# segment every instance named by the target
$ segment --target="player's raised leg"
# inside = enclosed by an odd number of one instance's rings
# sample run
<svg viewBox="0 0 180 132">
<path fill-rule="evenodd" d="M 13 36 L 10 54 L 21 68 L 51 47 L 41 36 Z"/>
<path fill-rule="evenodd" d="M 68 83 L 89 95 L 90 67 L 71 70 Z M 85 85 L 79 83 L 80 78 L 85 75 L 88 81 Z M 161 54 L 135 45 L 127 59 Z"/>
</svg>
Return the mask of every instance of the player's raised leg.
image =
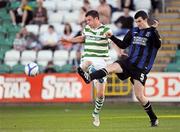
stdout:
<svg viewBox="0 0 180 132">
<path fill-rule="evenodd" d="M 118 63 L 115 62 L 115 63 L 109 65 L 105 68 L 103 68 L 92 73 L 90 75 L 84 71 L 81 67 L 78 68 L 78 72 L 83 79 L 86 83 L 90 83 L 92 80 L 96 79 L 100 79 L 106 76 L 111 73 L 122 73 L 123 71 L 121 67 Z"/>
<path fill-rule="evenodd" d="M 89 73 L 93 73 L 93 72 L 97 71 L 93 65 L 91 65 L 87 68 L 89 69 Z M 105 82 L 104 81 L 104 79 L 102 78 L 97 80 L 101 83 Z"/>
<path fill-rule="evenodd" d="M 77 68 L 77 71 L 78 73 L 86 83 L 90 83 L 90 79 L 88 78 L 89 76 L 90 75 L 86 72 L 84 71 L 88 71 L 88 67 L 93 64 L 92 63 L 91 61 L 82 61 L 80 65 L 81 66 Z"/>
</svg>

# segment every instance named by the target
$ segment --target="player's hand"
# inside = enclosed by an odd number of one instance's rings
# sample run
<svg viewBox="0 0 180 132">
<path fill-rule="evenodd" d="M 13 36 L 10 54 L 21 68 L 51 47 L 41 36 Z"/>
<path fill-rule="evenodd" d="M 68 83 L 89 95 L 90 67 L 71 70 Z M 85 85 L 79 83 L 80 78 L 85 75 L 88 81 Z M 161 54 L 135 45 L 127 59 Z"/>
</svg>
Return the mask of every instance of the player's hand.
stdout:
<svg viewBox="0 0 180 132">
<path fill-rule="evenodd" d="M 124 49 L 119 49 L 119 52 L 120 56 L 124 56 L 128 57 L 128 54 L 126 53 Z"/>
<path fill-rule="evenodd" d="M 107 32 L 106 34 L 105 32 L 106 37 L 110 38 L 112 35 L 112 33 L 111 32 Z"/>
<path fill-rule="evenodd" d="M 153 19 L 154 22 L 152 26 L 155 28 L 157 28 L 159 25 L 159 21 L 155 19 L 154 21 Z"/>
</svg>

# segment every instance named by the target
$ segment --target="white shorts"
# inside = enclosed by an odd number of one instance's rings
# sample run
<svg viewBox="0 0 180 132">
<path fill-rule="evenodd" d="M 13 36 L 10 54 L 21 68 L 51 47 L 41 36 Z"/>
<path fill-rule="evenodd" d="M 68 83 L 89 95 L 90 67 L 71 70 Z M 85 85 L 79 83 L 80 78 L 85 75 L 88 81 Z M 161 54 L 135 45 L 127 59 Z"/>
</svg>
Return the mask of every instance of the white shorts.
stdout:
<svg viewBox="0 0 180 132">
<path fill-rule="evenodd" d="M 87 58 L 83 58 L 82 57 L 80 66 L 81 68 L 83 64 L 87 61 L 93 62 L 92 63 L 93 67 L 97 70 L 104 68 L 107 66 L 107 60 L 103 58 L 93 57 L 85 57 Z M 102 78 L 104 79 L 104 83 L 105 81 L 106 83 L 107 77 Z"/>
</svg>

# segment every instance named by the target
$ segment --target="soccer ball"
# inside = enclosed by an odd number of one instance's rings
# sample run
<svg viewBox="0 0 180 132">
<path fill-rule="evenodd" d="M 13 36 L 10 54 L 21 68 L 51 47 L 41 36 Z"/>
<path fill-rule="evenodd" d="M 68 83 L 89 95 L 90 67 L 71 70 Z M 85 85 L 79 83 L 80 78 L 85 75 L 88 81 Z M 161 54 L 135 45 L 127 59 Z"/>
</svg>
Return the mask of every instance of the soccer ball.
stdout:
<svg viewBox="0 0 180 132">
<path fill-rule="evenodd" d="M 32 63 L 27 63 L 29 64 L 25 65 L 25 74 L 29 76 L 35 76 L 39 74 L 39 68 L 37 64 L 33 62 L 30 62 Z"/>
</svg>

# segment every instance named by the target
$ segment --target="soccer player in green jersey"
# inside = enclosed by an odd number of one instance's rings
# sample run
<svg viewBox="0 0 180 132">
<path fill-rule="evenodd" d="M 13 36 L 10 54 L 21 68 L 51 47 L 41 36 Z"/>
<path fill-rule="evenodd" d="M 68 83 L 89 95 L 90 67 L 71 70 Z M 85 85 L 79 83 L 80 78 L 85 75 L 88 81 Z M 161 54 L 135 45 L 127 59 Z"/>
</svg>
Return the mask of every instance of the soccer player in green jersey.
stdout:
<svg viewBox="0 0 180 132">
<path fill-rule="evenodd" d="M 99 15 L 97 11 L 93 10 L 91 10 L 87 12 L 85 16 L 86 24 L 87 24 L 84 29 L 82 35 L 74 38 L 68 39 L 62 39 L 61 42 L 81 43 L 85 44 L 84 45 L 84 50 L 82 56 L 80 67 L 85 71 L 93 72 L 102 68 L 106 67 L 107 63 L 108 58 L 109 60 L 108 50 L 109 48 L 108 47 L 110 43 L 108 39 L 105 34 L 108 32 L 112 32 L 109 27 L 106 26 L 101 23 L 99 19 Z M 94 81 L 95 86 L 97 89 L 97 96 L 95 100 L 95 106 L 94 110 L 92 114 L 93 119 L 93 123 L 95 126 L 99 126 L 100 125 L 99 114 L 104 102 L 104 95 L 106 80 L 107 78 L 105 77 Z"/>
</svg>

